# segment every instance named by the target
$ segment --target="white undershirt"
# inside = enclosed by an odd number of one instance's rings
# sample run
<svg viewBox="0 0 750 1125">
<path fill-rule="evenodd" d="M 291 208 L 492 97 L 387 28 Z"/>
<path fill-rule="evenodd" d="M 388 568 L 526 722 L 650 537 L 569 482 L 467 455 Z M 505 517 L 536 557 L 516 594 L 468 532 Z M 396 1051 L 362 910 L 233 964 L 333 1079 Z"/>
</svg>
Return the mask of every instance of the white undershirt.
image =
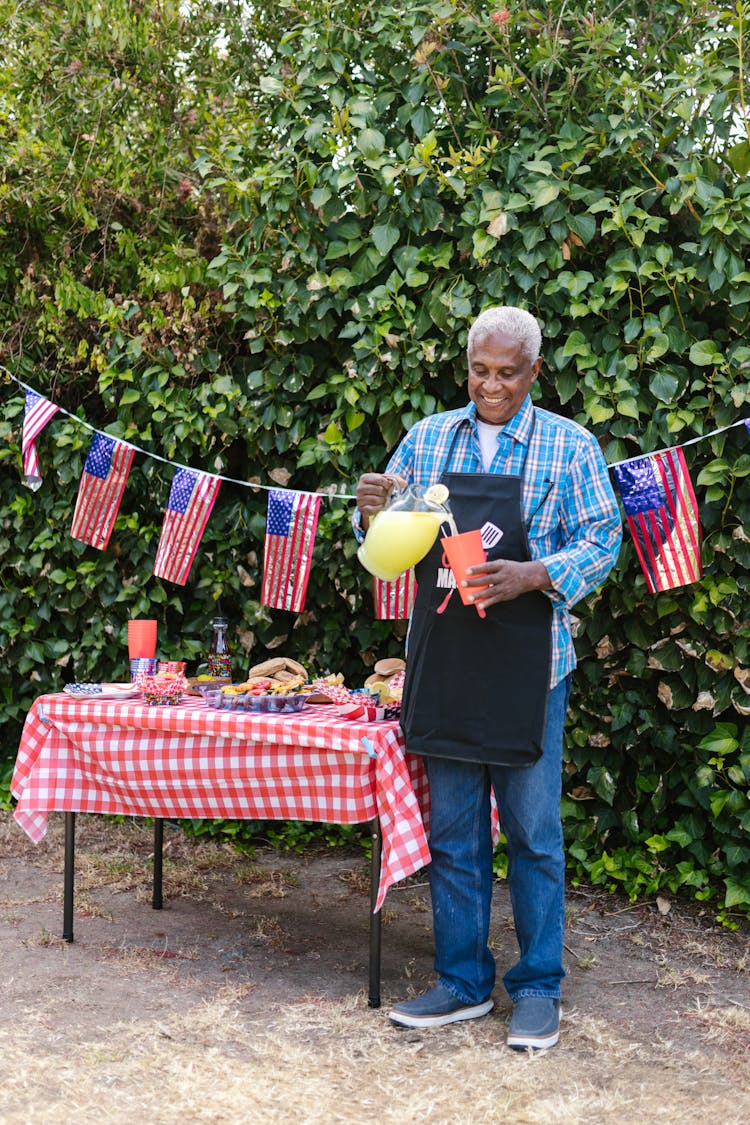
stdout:
<svg viewBox="0 0 750 1125">
<path fill-rule="evenodd" d="M 493 460 L 497 451 L 498 435 L 504 426 L 489 424 L 477 418 L 476 421 L 484 471 L 488 473 Z"/>
</svg>

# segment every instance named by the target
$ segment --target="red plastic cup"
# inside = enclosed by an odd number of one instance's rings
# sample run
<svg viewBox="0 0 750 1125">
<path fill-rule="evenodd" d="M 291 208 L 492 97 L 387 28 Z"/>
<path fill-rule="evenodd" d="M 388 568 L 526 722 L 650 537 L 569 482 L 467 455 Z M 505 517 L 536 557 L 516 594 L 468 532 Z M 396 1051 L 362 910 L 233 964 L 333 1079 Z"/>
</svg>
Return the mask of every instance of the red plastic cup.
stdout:
<svg viewBox="0 0 750 1125">
<path fill-rule="evenodd" d="M 474 605 L 481 617 L 487 616 L 485 611 L 469 599 L 476 596 L 489 587 L 462 587 L 461 582 L 467 578 L 467 571 L 470 567 L 484 563 L 486 559 L 486 552 L 482 544 L 481 531 L 478 529 L 442 538 L 441 543 L 450 567 L 454 575 L 462 602 L 466 605 Z"/>
<path fill-rule="evenodd" d="M 128 622 L 128 647 L 130 659 L 145 658 L 155 659 L 157 639 L 157 620 L 133 619 Z"/>
</svg>

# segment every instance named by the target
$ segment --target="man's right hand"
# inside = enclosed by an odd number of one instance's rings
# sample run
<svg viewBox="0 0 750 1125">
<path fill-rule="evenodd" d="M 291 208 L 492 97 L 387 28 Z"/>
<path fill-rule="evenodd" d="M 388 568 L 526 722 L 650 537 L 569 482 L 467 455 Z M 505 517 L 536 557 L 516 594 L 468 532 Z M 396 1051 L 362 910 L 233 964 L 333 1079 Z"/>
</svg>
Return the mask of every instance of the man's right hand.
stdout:
<svg viewBox="0 0 750 1125">
<path fill-rule="evenodd" d="M 389 474 L 366 473 L 361 476 L 358 482 L 356 490 L 356 498 L 357 506 L 363 518 L 362 523 L 366 530 L 370 518 L 384 507 L 389 495 L 396 486 L 402 487 L 407 483 L 403 478 Z"/>
</svg>

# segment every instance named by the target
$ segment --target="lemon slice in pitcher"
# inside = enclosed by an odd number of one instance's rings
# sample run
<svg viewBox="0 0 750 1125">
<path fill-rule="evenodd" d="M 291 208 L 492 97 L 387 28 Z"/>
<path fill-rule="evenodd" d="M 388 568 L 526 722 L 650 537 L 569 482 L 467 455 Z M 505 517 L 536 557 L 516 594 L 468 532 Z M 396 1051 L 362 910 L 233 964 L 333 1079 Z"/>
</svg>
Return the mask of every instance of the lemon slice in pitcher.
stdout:
<svg viewBox="0 0 750 1125">
<path fill-rule="evenodd" d="M 425 490 L 424 497 L 426 502 L 440 505 L 445 504 L 449 497 L 449 490 L 443 483 L 437 483 L 430 486 Z"/>
</svg>

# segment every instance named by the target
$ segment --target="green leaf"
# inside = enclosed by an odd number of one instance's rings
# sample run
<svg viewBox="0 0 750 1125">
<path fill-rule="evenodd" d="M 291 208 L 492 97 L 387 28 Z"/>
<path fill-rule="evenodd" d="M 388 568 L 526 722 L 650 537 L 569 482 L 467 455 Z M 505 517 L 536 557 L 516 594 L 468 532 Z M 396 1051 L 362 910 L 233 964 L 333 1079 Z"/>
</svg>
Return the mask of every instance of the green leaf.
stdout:
<svg viewBox="0 0 750 1125">
<path fill-rule="evenodd" d="M 637 420 L 640 415 L 637 399 L 623 397 L 617 400 L 617 414 Z"/>
<path fill-rule="evenodd" d="M 472 239 L 476 258 L 483 261 L 492 251 L 496 245 L 496 239 L 491 235 L 482 229 L 478 229 L 473 232 Z"/>
<path fill-rule="evenodd" d="M 367 161 L 375 161 L 380 157 L 385 148 L 385 137 L 379 130 L 372 128 L 368 128 L 361 131 L 357 134 L 356 141 L 357 147 L 360 151 Z"/>
<path fill-rule="evenodd" d="M 589 354 L 589 346 L 585 336 L 581 331 L 575 330 L 568 337 L 563 347 L 562 352 L 563 356 L 573 356 L 577 355 L 584 356 Z"/>
<path fill-rule="evenodd" d="M 679 382 L 676 376 L 668 371 L 663 370 L 655 373 L 649 380 L 649 387 L 655 398 L 662 402 L 667 403 L 673 402 L 679 386 Z"/>
<path fill-rule="evenodd" d="M 735 144 L 727 150 L 726 157 L 729 163 L 736 173 L 742 176 L 746 176 L 750 171 L 750 140 L 746 139 Z"/>
<path fill-rule="evenodd" d="M 702 340 L 694 343 L 691 347 L 689 353 L 689 357 L 690 361 L 698 366 L 720 365 L 723 357 L 712 340 Z"/>
<path fill-rule="evenodd" d="M 713 730 L 698 743 L 699 748 L 707 751 L 716 756 L 726 756 L 737 750 L 739 746 L 737 738 L 737 728 L 735 724 L 729 723 L 718 723 Z"/>
<path fill-rule="evenodd" d="M 734 657 L 730 654 L 721 652 L 714 649 L 709 649 L 705 655 L 705 662 L 712 670 L 722 672 L 731 671 L 734 665 Z"/>
<path fill-rule="evenodd" d="M 370 234 L 373 243 L 380 254 L 385 257 L 398 242 L 400 237 L 400 232 L 398 227 L 394 225 L 384 224 L 380 224 L 373 227 Z"/>
<path fill-rule="evenodd" d="M 697 484 L 706 486 L 726 481 L 731 470 L 731 467 L 728 462 L 722 459 L 714 459 L 699 472 L 697 479 Z"/>
<path fill-rule="evenodd" d="M 411 124 L 417 136 L 420 140 L 429 132 L 433 125 L 434 117 L 433 112 L 424 104 L 417 107 L 411 117 Z"/>
<path fill-rule="evenodd" d="M 429 274 L 412 266 L 406 271 L 405 278 L 406 284 L 411 287 L 419 287 L 426 284 L 429 280 Z"/>
<path fill-rule="evenodd" d="M 589 417 L 593 423 L 597 425 L 608 421 L 613 417 L 615 412 L 613 408 L 601 403 L 593 403 L 588 410 Z"/>
<path fill-rule="evenodd" d="M 579 236 L 585 244 L 589 243 L 595 236 L 597 229 L 597 223 L 595 218 L 589 214 L 570 214 L 567 220 L 569 229 Z"/>
<path fill-rule="evenodd" d="M 564 371 L 556 377 L 555 384 L 559 400 L 561 404 L 565 404 L 572 399 L 578 388 L 579 381 L 577 373 L 573 371 Z"/>
<path fill-rule="evenodd" d="M 713 817 L 718 817 L 731 798 L 732 794 L 732 790 L 720 790 L 712 795 L 709 800 L 711 811 Z"/>
<path fill-rule="evenodd" d="M 532 203 L 535 208 L 541 208 L 554 201 L 558 196 L 560 192 L 560 185 L 555 183 L 540 183 L 533 188 L 532 195 Z"/>
<path fill-rule="evenodd" d="M 284 85 L 282 81 L 273 75 L 262 75 L 259 81 L 260 89 L 265 93 L 273 95 L 278 95 L 282 93 L 284 89 Z"/>
<path fill-rule="evenodd" d="M 730 876 L 725 879 L 726 894 L 725 892 L 724 904 L 726 908 L 733 908 L 742 905 L 750 905 L 750 877 L 739 878 Z"/>
<path fill-rule="evenodd" d="M 322 208 L 328 200 L 332 198 L 332 192 L 327 186 L 323 186 L 312 191 L 310 196 L 310 200 L 314 208 Z"/>
<path fill-rule="evenodd" d="M 587 779 L 598 795 L 604 799 L 609 805 L 613 804 L 616 792 L 614 780 L 609 770 L 603 766 L 598 766 L 590 769 L 587 774 Z"/>
</svg>

